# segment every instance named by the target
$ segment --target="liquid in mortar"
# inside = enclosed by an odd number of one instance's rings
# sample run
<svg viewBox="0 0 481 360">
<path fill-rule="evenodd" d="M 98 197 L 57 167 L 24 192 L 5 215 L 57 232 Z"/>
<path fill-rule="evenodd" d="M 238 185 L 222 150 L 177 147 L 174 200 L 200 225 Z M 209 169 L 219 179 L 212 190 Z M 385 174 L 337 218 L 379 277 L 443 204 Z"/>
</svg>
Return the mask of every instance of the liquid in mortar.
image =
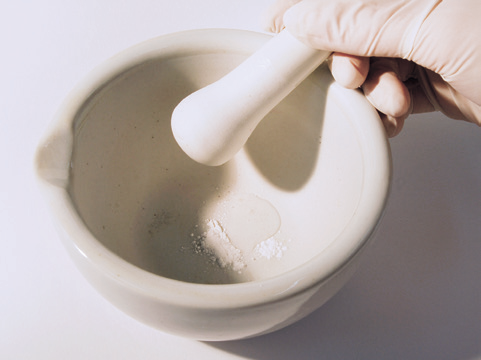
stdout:
<svg viewBox="0 0 481 360">
<path fill-rule="evenodd" d="M 201 217 L 203 221 L 195 227 L 195 231 L 191 233 L 195 252 L 201 256 L 205 256 L 222 268 L 241 274 L 245 272 L 255 277 L 257 272 L 269 262 L 275 261 L 279 262 L 288 248 L 289 239 L 280 232 L 281 224 L 281 217 L 275 207 L 268 201 L 253 194 L 243 194 L 229 197 L 205 210 Z"/>
</svg>

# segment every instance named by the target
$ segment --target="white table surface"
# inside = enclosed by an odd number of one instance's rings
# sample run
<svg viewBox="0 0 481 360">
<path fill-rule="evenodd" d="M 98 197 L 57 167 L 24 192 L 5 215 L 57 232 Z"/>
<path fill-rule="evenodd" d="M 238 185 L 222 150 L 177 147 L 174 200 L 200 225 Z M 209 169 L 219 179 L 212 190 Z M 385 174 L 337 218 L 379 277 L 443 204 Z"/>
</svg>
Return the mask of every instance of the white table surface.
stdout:
<svg viewBox="0 0 481 360">
<path fill-rule="evenodd" d="M 0 0 L 1 73 L 0 82 L 0 164 L 3 170 L 0 180 L 0 237 L 2 244 L 0 255 L 0 358 L 5 359 L 289 359 L 436 359 L 481 360 L 481 129 L 473 125 L 449 120 L 439 114 L 412 117 L 401 135 L 391 141 L 394 164 L 394 178 L 390 203 L 377 237 L 359 271 L 343 290 L 323 307 L 304 320 L 276 333 L 254 339 L 222 343 L 203 343 L 170 336 L 139 323 L 117 310 L 92 289 L 70 261 L 55 233 L 44 202 L 35 183 L 32 167 L 33 154 L 38 141 L 62 100 L 74 85 L 99 63 L 125 48 L 152 37 L 185 29 L 226 27 L 262 31 L 258 18 L 270 0 L 101 0 L 67 1 L 63 0 L 23 1 Z"/>
</svg>

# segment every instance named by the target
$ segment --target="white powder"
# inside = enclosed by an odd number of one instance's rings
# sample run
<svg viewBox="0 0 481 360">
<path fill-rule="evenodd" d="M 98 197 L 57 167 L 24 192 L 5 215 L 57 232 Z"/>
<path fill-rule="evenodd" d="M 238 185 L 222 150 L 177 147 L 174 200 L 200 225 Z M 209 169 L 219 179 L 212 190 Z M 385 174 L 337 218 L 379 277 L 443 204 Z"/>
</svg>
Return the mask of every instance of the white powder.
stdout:
<svg viewBox="0 0 481 360">
<path fill-rule="evenodd" d="M 256 245 L 255 250 L 254 248 L 255 253 L 269 260 L 272 258 L 280 259 L 283 255 L 287 248 L 282 242 L 278 241 L 273 237 L 272 237 L 263 241 Z"/>
<path fill-rule="evenodd" d="M 239 272 L 246 266 L 242 252 L 236 247 L 232 243 L 226 232 L 219 221 L 210 219 L 211 220 L 207 220 L 207 231 L 206 231 L 194 241 L 194 245 L 196 253 L 202 253 L 211 256 L 214 261 L 222 268 L 232 268 L 232 270 Z"/>
</svg>

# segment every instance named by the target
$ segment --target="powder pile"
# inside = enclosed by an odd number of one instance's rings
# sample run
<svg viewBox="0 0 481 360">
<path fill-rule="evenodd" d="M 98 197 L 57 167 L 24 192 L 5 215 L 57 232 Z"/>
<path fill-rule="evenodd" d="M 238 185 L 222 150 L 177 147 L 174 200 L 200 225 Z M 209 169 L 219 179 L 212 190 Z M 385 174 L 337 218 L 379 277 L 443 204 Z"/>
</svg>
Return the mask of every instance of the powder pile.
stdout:
<svg viewBox="0 0 481 360">
<path fill-rule="evenodd" d="M 283 255 L 284 251 L 288 248 L 280 242 L 275 239 L 276 238 L 271 237 L 263 241 L 256 245 L 255 250 L 254 248 L 255 253 L 269 260 L 272 258 L 280 259 Z"/>
<path fill-rule="evenodd" d="M 219 221 L 211 219 L 207 221 L 207 230 L 194 241 L 194 247 L 196 252 L 210 256 L 221 268 L 230 268 L 235 271 L 239 272 L 246 267 L 242 252 L 236 247 L 232 243 L 226 232 Z"/>
</svg>

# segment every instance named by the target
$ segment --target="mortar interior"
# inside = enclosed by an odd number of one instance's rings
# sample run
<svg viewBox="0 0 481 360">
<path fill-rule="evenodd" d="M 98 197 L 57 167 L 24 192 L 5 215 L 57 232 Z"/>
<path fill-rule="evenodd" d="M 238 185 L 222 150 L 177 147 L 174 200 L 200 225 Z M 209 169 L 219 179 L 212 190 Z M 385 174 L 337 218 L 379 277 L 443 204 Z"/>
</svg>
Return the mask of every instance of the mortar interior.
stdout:
<svg viewBox="0 0 481 360">
<path fill-rule="evenodd" d="M 237 52 L 205 53 L 164 58 L 160 56 L 132 67 L 113 78 L 89 98 L 78 113 L 75 121 L 71 176 L 69 192 L 81 217 L 89 229 L 104 246 L 128 262 L 157 275 L 192 283 L 225 284 L 264 279 L 279 275 L 306 262 L 326 248 L 344 228 L 355 213 L 362 189 L 363 175 L 362 151 L 349 115 L 329 90 L 332 80 L 326 68 L 322 67 L 307 79 L 262 121 L 244 148 L 231 162 L 219 167 L 209 167 L 198 164 L 186 156 L 178 146 L 171 133 L 170 121 L 173 108 L 188 94 L 216 80 L 240 63 L 248 54 Z M 221 224 L 233 246 L 241 253 L 244 266 L 240 269 L 218 260 L 223 257 L 214 250 L 204 251 L 200 242 L 208 230 L 209 219 Z M 258 244 L 272 238 L 279 251 L 269 258 L 259 252 Z"/>
</svg>

